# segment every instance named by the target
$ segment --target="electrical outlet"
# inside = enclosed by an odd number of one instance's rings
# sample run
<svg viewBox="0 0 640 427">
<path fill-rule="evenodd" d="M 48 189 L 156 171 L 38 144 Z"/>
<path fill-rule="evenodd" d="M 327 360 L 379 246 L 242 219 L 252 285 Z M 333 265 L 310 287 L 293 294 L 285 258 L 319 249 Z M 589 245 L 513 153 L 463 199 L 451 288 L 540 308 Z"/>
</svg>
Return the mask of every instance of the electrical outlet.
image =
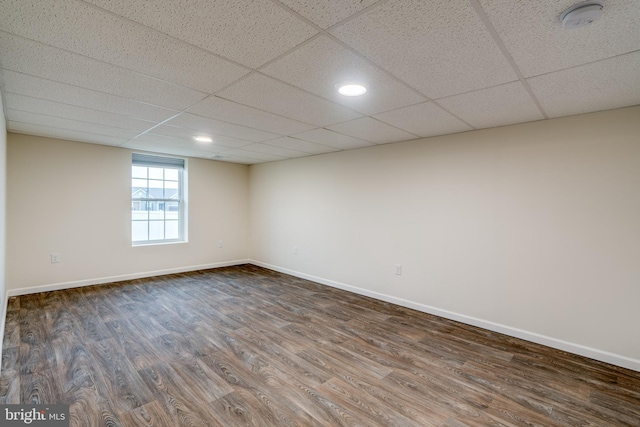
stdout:
<svg viewBox="0 0 640 427">
<path fill-rule="evenodd" d="M 402 275 L 402 266 L 398 264 L 396 264 L 395 267 L 395 275 Z"/>
<path fill-rule="evenodd" d="M 223 248 L 223 240 L 219 240 L 218 243 L 218 248 Z"/>
<path fill-rule="evenodd" d="M 293 251 L 294 255 L 298 255 L 299 253 L 299 248 L 296 246 L 294 246 Z"/>
<path fill-rule="evenodd" d="M 54 263 L 60 263 L 60 255 L 57 253 L 51 253 L 50 257 L 52 265 Z"/>
</svg>

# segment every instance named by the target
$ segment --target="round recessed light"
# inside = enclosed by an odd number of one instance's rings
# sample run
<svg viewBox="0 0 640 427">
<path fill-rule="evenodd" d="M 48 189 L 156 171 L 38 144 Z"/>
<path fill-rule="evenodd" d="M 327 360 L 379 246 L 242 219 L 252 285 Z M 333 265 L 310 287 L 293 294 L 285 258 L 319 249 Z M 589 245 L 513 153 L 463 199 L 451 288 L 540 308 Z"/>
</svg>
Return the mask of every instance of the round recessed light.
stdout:
<svg viewBox="0 0 640 427">
<path fill-rule="evenodd" d="M 197 142 L 208 143 L 209 143 L 213 141 L 211 137 L 205 136 L 196 136 L 192 138 Z"/>
<path fill-rule="evenodd" d="M 363 95 L 366 91 L 367 90 L 364 86 L 357 84 L 344 84 L 339 87 L 338 92 L 341 94 L 345 96 L 358 96 Z"/>
</svg>

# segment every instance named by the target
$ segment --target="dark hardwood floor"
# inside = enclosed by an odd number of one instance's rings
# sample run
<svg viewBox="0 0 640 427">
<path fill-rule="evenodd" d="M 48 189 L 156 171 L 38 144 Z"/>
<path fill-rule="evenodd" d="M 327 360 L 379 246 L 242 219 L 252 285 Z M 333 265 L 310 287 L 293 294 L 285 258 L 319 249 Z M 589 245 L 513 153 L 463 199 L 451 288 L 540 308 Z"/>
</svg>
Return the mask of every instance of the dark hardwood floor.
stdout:
<svg viewBox="0 0 640 427">
<path fill-rule="evenodd" d="M 15 297 L 9 300 L 0 382 L 0 403 L 69 403 L 73 426 L 442 426 L 640 426 L 640 377 L 639 373 L 299 279 L 250 265 Z"/>
</svg>

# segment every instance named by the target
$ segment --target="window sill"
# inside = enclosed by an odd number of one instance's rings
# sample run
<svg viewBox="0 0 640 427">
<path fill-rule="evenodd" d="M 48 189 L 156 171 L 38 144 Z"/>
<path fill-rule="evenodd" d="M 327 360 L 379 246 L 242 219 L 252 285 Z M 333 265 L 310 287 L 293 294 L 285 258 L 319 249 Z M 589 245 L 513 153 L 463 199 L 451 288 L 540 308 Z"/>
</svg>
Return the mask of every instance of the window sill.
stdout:
<svg viewBox="0 0 640 427">
<path fill-rule="evenodd" d="M 136 242 L 132 242 L 132 247 L 152 246 L 165 245 L 181 244 L 188 243 L 188 241 L 186 240 L 173 240 L 171 241 L 152 241 Z"/>
</svg>

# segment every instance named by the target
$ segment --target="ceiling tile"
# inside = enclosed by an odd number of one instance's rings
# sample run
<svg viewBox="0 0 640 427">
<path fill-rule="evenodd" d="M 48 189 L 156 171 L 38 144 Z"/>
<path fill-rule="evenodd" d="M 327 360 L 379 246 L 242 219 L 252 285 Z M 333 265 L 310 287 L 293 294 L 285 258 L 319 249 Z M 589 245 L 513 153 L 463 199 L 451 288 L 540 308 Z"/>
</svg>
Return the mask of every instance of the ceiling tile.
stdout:
<svg viewBox="0 0 640 427">
<path fill-rule="evenodd" d="M 329 129 L 357 138 L 378 144 L 382 144 L 407 140 L 416 139 L 417 136 L 391 126 L 369 117 L 365 117 L 327 127 Z"/>
<path fill-rule="evenodd" d="M 184 109 L 202 99 L 205 95 L 192 89 L 166 82 L 83 56 L 36 42 L 4 33 L 0 33 L 0 56 L 4 68 L 10 70 L 72 85 L 78 86 L 153 104 L 176 109 Z"/>
<path fill-rule="evenodd" d="M 262 69 L 261 72 L 365 114 L 370 115 L 422 102 L 426 98 L 409 88 L 330 38 L 322 36 L 315 39 L 273 63 Z M 338 93 L 336 86 L 348 82 L 362 83 L 368 90 L 364 95 L 356 97 L 346 97 Z"/>
<path fill-rule="evenodd" d="M 77 120 L 83 122 L 133 130 L 141 132 L 148 129 L 156 124 L 156 122 L 147 121 L 125 116 L 92 109 L 35 98 L 11 93 L 6 93 L 5 101 L 9 109 L 47 115 L 61 118 L 72 117 Z"/>
<path fill-rule="evenodd" d="M 285 159 L 285 157 L 266 153 L 262 153 L 253 151 L 249 151 L 242 149 L 232 149 L 225 152 L 221 155 L 223 158 L 229 156 L 238 156 L 244 158 L 256 160 L 267 161 L 276 161 Z"/>
<path fill-rule="evenodd" d="M 161 125 L 153 129 L 152 133 L 181 139 L 185 141 L 197 143 L 192 139 L 198 132 L 188 128 L 165 125 Z M 251 144 L 253 141 L 244 140 L 226 136 L 218 135 L 212 135 L 213 140 L 213 144 L 235 148 Z M 212 143 L 198 143 L 204 147 Z"/>
<path fill-rule="evenodd" d="M 265 144 L 289 149 L 304 152 L 310 154 L 318 154 L 331 152 L 340 150 L 333 147 L 329 147 L 327 146 L 290 137 L 285 137 L 265 142 Z"/>
<path fill-rule="evenodd" d="M 321 128 L 317 128 L 309 131 L 300 133 L 292 136 L 295 138 L 320 144 L 344 150 L 351 149 L 360 148 L 375 145 L 369 142 L 330 130 Z"/>
<path fill-rule="evenodd" d="M 7 119 L 15 123 L 21 123 L 38 124 L 38 125 L 75 131 L 127 139 L 135 136 L 138 132 L 126 129 L 90 123 L 69 119 L 34 113 L 8 109 L 7 112 Z"/>
<path fill-rule="evenodd" d="M 248 69 L 230 62 L 196 47 L 180 41 L 161 33 L 87 4 L 73 0 L 22 0 L 13 7 L 3 9 L 3 19 L 0 25 L 1 29 L 21 36 L 96 59 L 207 93 L 220 89 L 248 72 Z M 53 15 L 57 19 L 50 19 Z"/>
<path fill-rule="evenodd" d="M 640 8 L 637 1 L 629 0 L 609 0 L 604 3 L 603 15 L 601 19 L 588 26 L 572 30 L 563 30 L 560 15 L 567 9 L 580 1 L 578 0 L 549 0 L 527 1 L 499 0 L 479 0 L 500 36 L 523 74 L 527 77 L 558 70 L 606 58 L 640 49 Z"/>
<path fill-rule="evenodd" d="M 120 114 L 140 119 L 158 122 L 163 121 L 178 113 L 178 111 L 133 100 L 88 89 L 82 88 L 10 71 L 4 69 L 3 74 L 6 92 L 18 94 L 87 108 L 111 113 Z M 6 102 L 10 108 L 10 102 Z"/>
<path fill-rule="evenodd" d="M 550 117 L 558 117 L 623 107 L 640 104 L 640 51 L 625 55 L 528 79 L 530 85 L 533 91 Z"/>
<path fill-rule="evenodd" d="M 199 1 L 187 0 L 158 0 L 153 2 L 144 0 L 85 0 L 88 2 L 182 40 L 250 67 L 257 67 L 289 50 L 316 33 L 315 29 L 272 2 L 267 0 L 238 1 L 234 0 Z"/>
<path fill-rule="evenodd" d="M 361 114 L 288 85 L 263 75 L 256 73 L 222 91 L 218 95 L 224 98 L 296 120 L 322 127 L 359 117 Z"/>
<path fill-rule="evenodd" d="M 286 5 L 293 10 L 313 22 L 320 27 L 325 29 L 366 8 L 378 2 L 380 0 L 317 0 L 313 1 L 301 0 L 280 0 L 280 2 Z"/>
<path fill-rule="evenodd" d="M 529 94 L 519 81 L 507 84 L 438 100 L 439 104 L 476 128 L 483 128 L 500 126 L 543 119 L 544 118 Z"/>
<path fill-rule="evenodd" d="M 109 136 L 66 129 L 56 128 L 33 124 L 7 121 L 7 131 L 12 132 L 21 133 L 52 138 L 56 138 L 88 143 L 93 143 L 107 145 L 112 145 L 116 146 L 126 142 L 126 139 Z"/>
<path fill-rule="evenodd" d="M 255 142 L 258 142 L 278 137 L 279 135 L 251 128 L 209 118 L 191 114 L 183 113 L 164 124 L 187 128 L 199 131 L 209 136 L 219 135 L 242 139 Z"/>
<path fill-rule="evenodd" d="M 252 144 L 242 147 L 242 149 L 247 151 L 273 155 L 278 156 L 285 158 L 293 158 L 306 156 L 309 154 L 304 152 L 296 150 L 293 150 L 276 146 L 259 143 Z"/>
<path fill-rule="evenodd" d="M 495 43 L 468 0 L 393 0 L 336 28 L 331 33 L 429 97 L 436 98 L 452 95 L 516 80 L 517 76 Z"/>
<path fill-rule="evenodd" d="M 376 115 L 375 118 L 381 121 L 422 137 L 427 137 L 472 130 L 472 128 L 451 114 L 441 108 L 433 102 L 428 102 L 387 112 Z"/>
<path fill-rule="evenodd" d="M 127 142 L 124 146 L 130 147 L 134 147 L 151 151 L 162 152 L 165 150 L 172 149 L 170 154 L 191 155 L 190 153 L 199 153 L 198 157 L 204 156 L 209 157 L 217 153 L 222 153 L 231 149 L 230 147 L 220 146 L 215 144 L 201 144 L 191 140 L 187 140 L 149 133 L 145 133 Z"/>
<path fill-rule="evenodd" d="M 210 96 L 197 104 L 188 110 L 191 113 L 220 120 L 250 127 L 282 135 L 287 135 L 315 128 L 314 126 L 273 114 L 215 96 Z"/>
</svg>

